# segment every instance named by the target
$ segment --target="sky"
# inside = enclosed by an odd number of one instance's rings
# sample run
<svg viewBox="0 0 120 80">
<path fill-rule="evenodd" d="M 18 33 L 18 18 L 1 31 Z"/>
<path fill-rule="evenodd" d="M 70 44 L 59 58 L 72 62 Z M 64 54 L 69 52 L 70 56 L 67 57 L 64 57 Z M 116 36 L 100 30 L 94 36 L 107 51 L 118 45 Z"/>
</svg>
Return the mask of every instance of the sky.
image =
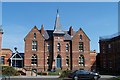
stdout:
<svg viewBox="0 0 120 80">
<path fill-rule="evenodd" d="M 28 33 L 35 25 L 40 29 L 42 24 L 44 24 L 44 28 L 47 30 L 48 29 L 53 30 L 54 28 L 55 21 L 57 9 L 59 9 L 60 21 L 63 30 L 69 30 L 69 27 L 72 26 L 75 31 L 78 31 L 79 28 L 82 28 L 86 34 L 87 34 L 91 41 L 90 44 L 90 49 L 99 52 L 99 37 L 109 35 L 111 35 L 118 32 L 118 3 L 116 2 L 3 2 L 2 5 L 2 24 L 4 32 L 3 36 L 2 47 L 3 48 L 9 48 L 14 51 L 14 47 L 17 47 L 19 52 L 24 52 L 24 39 L 25 37 Z"/>
<path fill-rule="evenodd" d="M 2 23 L 2 2 L 0 2 L 0 26 Z"/>
<path fill-rule="evenodd" d="M 0 0 L 3 2 L 118 2 L 120 0 Z"/>
</svg>

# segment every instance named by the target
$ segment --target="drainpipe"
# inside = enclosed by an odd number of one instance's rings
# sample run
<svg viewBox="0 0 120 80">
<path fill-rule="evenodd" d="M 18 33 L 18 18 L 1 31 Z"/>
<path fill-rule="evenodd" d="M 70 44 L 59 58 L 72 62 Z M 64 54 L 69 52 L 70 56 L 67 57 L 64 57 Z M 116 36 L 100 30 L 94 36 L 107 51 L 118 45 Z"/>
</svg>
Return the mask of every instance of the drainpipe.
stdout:
<svg viewBox="0 0 120 80">
<path fill-rule="evenodd" d="M 45 70 L 45 39 L 44 41 L 44 72 Z"/>
</svg>

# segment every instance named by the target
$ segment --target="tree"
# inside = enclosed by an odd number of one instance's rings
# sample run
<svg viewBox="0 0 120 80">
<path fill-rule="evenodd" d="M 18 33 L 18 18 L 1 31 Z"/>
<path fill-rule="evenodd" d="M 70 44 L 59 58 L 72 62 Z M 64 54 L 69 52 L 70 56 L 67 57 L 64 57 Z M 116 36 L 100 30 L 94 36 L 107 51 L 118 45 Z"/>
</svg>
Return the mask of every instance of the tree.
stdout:
<svg viewBox="0 0 120 80">
<path fill-rule="evenodd" d="M 18 71 L 13 68 L 14 67 L 6 66 L 2 66 L 2 75 L 9 76 L 18 76 L 19 75 Z"/>
</svg>

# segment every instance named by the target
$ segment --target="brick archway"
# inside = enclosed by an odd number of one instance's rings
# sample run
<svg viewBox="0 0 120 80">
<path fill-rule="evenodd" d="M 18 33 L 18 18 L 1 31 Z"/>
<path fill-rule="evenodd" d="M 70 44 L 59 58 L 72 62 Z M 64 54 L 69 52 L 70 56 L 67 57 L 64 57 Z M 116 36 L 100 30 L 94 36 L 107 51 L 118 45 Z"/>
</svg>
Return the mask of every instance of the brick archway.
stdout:
<svg viewBox="0 0 120 80">
<path fill-rule="evenodd" d="M 56 68 L 61 68 L 62 66 L 62 59 L 60 54 L 58 54 L 56 60 Z"/>
</svg>

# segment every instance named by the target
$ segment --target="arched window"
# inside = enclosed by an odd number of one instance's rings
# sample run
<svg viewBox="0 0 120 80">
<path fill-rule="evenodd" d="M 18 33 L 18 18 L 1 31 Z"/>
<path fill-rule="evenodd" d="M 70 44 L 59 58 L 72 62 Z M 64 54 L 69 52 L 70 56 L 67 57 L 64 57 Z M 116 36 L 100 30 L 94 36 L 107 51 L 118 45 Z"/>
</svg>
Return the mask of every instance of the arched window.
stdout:
<svg viewBox="0 0 120 80">
<path fill-rule="evenodd" d="M 37 65 L 37 55 L 35 54 L 33 54 L 31 60 L 31 64 L 33 65 Z"/>
<path fill-rule="evenodd" d="M 58 54 L 56 60 L 56 66 L 57 68 L 61 68 L 62 66 L 62 58 L 60 54 Z"/>
<path fill-rule="evenodd" d="M 69 44 L 66 44 L 66 52 L 70 51 L 69 50 Z"/>
<path fill-rule="evenodd" d="M 79 64 L 80 66 L 84 66 L 85 62 L 84 61 L 84 57 L 85 56 L 81 55 L 79 57 Z"/>
<path fill-rule="evenodd" d="M 34 33 L 34 39 L 36 39 L 36 33 Z"/>
<path fill-rule="evenodd" d="M 82 40 L 82 35 L 80 35 L 80 40 Z"/>
<path fill-rule="evenodd" d="M 57 46 L 57 50 L 60 51 L 60 43 L 58 43 Z"/>
</svg>

